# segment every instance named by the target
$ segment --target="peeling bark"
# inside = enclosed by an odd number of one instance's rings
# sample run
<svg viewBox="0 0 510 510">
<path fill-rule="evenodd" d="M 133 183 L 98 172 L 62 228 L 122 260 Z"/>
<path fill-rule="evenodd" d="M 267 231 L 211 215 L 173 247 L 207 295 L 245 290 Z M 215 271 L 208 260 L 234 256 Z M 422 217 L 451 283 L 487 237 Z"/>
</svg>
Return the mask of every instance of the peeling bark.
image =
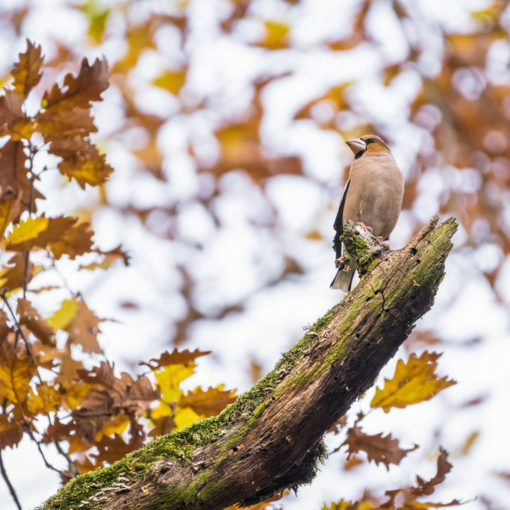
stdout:
<svg viewBox="0 0 510 510">
<path fill-rule="evenodd" d="M 246 505 L 266 499 L 276 492 L 311 481 L 314 477 L 317 464 L 325 454 L 321 439 L 325 432 L 373 382 L 379 372 L 411 332 L 415 323 L 432 305 L 435 294 L 444 274 L 444 262 L 452 246 L 450 240 L 457 229 L 453 218 L 441 224 L 435 218 L 401 250 L 381 253 L 368 234 L 359 232 L 353 224 L 346 224 L 344 241 L 366 273 L 353 291 L 308 330 L 304 337 L 281 359 L 275 369 L 217 417 L 207 419 L 176 433 L 161 437 L 108 468 L 77 477 L 40 507 L 44 509 L 184 509 L 219 509 L 237 503 Z"/>
</svg>

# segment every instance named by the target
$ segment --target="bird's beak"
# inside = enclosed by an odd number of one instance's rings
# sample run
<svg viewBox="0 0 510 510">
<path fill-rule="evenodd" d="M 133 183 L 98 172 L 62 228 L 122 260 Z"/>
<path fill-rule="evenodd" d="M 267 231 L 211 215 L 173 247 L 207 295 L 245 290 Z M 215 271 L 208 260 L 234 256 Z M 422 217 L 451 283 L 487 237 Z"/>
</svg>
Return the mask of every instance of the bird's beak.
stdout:
<svg viewBox="0 0 510 510">
<path fill-rule="evenodd" d="M 347 140 L 346 143 L 355 155 L 361 151 L 364 151 L 366 148 L 366 144 L 363 140 L 359 138 L 354 138 L 356 139 Z"/>
</svg>

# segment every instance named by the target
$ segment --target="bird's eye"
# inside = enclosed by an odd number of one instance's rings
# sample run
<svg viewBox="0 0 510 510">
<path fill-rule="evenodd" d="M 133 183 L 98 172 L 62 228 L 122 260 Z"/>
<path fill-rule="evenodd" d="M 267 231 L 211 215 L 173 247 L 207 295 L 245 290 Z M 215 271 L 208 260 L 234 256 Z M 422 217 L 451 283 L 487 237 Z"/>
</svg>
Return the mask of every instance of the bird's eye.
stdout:
<svg viewBox="0 0 510 510">
<path fill-rule="evenodd" d="M 374 138 L 369 138 L 364 140 L 366 144 L 367 145 L 371 143 L 375 143 L 378 141 Z"/>
</svg>

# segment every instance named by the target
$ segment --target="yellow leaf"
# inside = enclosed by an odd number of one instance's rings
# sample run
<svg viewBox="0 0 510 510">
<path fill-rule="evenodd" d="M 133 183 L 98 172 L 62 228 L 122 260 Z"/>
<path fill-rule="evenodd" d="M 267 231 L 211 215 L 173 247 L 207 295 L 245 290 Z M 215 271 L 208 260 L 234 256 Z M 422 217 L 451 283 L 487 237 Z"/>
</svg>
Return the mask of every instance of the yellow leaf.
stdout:
<svg viewBox="0 0 510 510">
<path fill-rule="evenodd" d="M 421 402 L 428 400 L 442 390 L 452 385 L 456 384 L 456 382 L 445 377 L 439 378 L 435 372 L 437 365 L 437 361 L 441 354 L 426 351 L 418 358 L 414 352 L 406 363 L 402 360 L 398 361 L 393 378 L 390 380 L 386 379 L 382 390 L 378 387 L 371 403 L 372 408 L 380 407 L 387 413 L 393 407 L 403 408 L 409 405 Z"/>
<path fill-rule="evenodd" d="M 60 309 L 55 312 L 52 316 L 47 319 L 47 321 L 55 330 L 60 329 L 65 329 L 69 325 L 76 315 L 78 309 L 78 305 L 77 301 L 73 298 L 62 301 Z"/>
<path fill-rule="evenodd" d="M 61 395 L 54 387 L 45 384 L 36 386 L 37 392 L 34 392 L 30 387 L 29 393 L 29 397 L 27 401 L 27 408 L 30 413 L 34 415 L 41 414 L 47 414 L 51 412 L 54 412 L 60 408 L 62 398 Z"/>
<path fill-rule="evenodd" d="M 95 437 L 95 441 L 100 441 L 103 436 L 112 436 L 117 433 L 121 434 L 126 431 L 129 425 L 129 419 L 127 415 L 123 414 L 119 414 L 108 420 L 103 423 L 100 430 L 96 433 Z"/>
<path fill-rule="evenodd" d="M 180 396 L 183 392 L 180 387 L 180 383 L 187 378 L 191 376 L 194 372 L 195 365 L 194 362 L 188 362 L 187 365 L 170 365 L 166 366 L 161 370 L 154 372 L 158 385 L 162 393 L 162 397 L 161 400 L 167 403 L 173 402 L 177 402 Z"/>
<path fill-rule="evenodd" d="M 173 94 L 177 94 L 186 82 L 187 69 L 173 71 L 175 70 L 169 70 L 165 71 L 152 81 L 152 84 L 158 87 L 168 91 Z"/>
<path fill-rule="evenodd" d="M 8 235 L 6 248 L 11 249 L 15 249 L 17 245 L 24 245 L 29 241 L 35 240 L 39 235 L 42 232 L 48 227 L 48 218 L 42 216 L 38 217 L 29 217 L 15 226 L 12 232 Z"/>
<path fill-rule="evenodd" d="M 4 346 L 2 350 L 8 349 L 1 353 L 2 364 L 0 364 L 0 400 L 6 399 L 16 404 L 21 404 L 26 400 L 29 393 L 30 386 L 29 385 L 36 368 L 29 357 L 19 357 L 14 349 L 9 346 Z"/>
<path fill-rule="evenodd" d="M 175 426 L 175 430 L 177 430 L 190 425 L 204 418 L 204 416 L 196 413 L 189 407 L 183 408 L 177 407 L 175 414 L 174 420 Z"/>
<path fill-rule="evenodd" d="M 180 398 L 178 403 L 180 407 L 189 407 L 197 413 L 204 417 L 214 416 L 224 409 L 228 404 L 233 403 L 236 399 L 235 391 L 224 390 L 224 385 L 220 385 L 215 388 L 210 387 L 205 392 L 200 386 Z"/>
</svg>

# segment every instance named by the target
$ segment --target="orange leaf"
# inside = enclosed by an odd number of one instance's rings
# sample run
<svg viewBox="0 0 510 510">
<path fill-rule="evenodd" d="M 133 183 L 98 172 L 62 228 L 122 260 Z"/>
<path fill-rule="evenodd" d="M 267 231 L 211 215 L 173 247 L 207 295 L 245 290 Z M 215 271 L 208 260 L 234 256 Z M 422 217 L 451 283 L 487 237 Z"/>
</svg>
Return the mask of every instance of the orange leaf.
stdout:
<svg viewBox="0 0 510 510">
<path fill-rule="evenodd" d="M 416 450 L 417 445 L 409 449 L 401 449 L 397 439 L 392 438 L 390 434 L 384 436 L 380 433 L 375 435 L 369 435 L 364 433 L 359 426 L 355 426 L 347 430 L 347 436 L 344 443 L 348 449 L 348 459 L 354 454 L 363 451 L 367 454 L 368 461 L 373 461 L 377 464 L 382 463 L 389 469 L 389 464 L 399 464 L 402 459 L 410 452 Z"/>
<path fill-rule="evenodd" d="M 84 190 L 86 184 L 96 186 L 106 182 L 113 169 L 106 161 L 104 155 L 100 154 L 95 146 L 89 141 L 78 136 L 69 136 L 52 140 L 49 150 L 50 153 L 63 158 L 58 167 L 59 171 L 65 176 L 75 179 Z"/>
<path fill-rule="evenodd" d="M 73 107 L 70 111 L 54 108 L 39 112 L 35 118 L 37 124 L 38 130 L 43 136 L 46 142 L 65 137 L 73 136 L 77 135 L 82 137 L 87 136 L 92 132 L 98 131 L 91 116 L 90 108 Z"/>
<path fill-rule="evenodd" d="M 29 393 L 29 385 L 32 378 L 36 371 L 36 368 L 29 357 L 24 354 L 19 353 L 14 346 L 4 339 L 0 344 L 0 358 L 2 362 L 0 365 L 0 401 L 6 399 L 15 404 L 22 405 L 25 401 Z"/>
<path fill-rule="evenodd" d="M 23 298 L 18 298 L 17 308 L 17 312 L 19 315 L 19 323 L 26 326 L 30 331 L 46 345 L 51 346 L 55 345 L 53 328 L 49 325 L 47 321 L 43 319 L 29 301 Z"/>
<path fill-rule="evenodd" d="M 17 93 L 15 89 L 6 89 L 4 95 L 0 97 L 0 135 L 10 135 L 14 141 L 18 141 L 22 139 L 30 139 L 34 128 L 32 120 L 26 116 L 22 110 L 22 101 Z"/>
<path fill-rule="evenodd" d="M 87 108 L 92 101 L 97 101 L 101 100 L 101 94 L 108 86 L 108 65 L 106 59 L 97 60 L 90 66 L 86 58 L 82 60 L 80 72 L 76 77 L 70 73 L 65 76 L 62 89 L 56 83 L 52 89 L 44 94 L 43 101 L 44 108 L 48 109 L 57 107 L 63 110 L 70 110 L 76 107 Z"/>
<path fill-rule="evenodd" d="M 435 373 L 437 366 L 437 361 L 441 354 L 426 351 L 425 350 L 419 358 L 413 353 L 405 364 L 403 360 L 398 361 L 393 378 L 390 380 L 386 379 L 382 389 L 378 388 L 371 402 L 371 408 L 380 407 L 387 413 L 393 407 L 403 408 L 409 405 L 421 402 L 428 400 L 442 390 L 452 385 L 456 384 L 456 382 L 445 377 L 439 378 Z"/>
<path fill-rule="evenodd" d="M 25 258 L 23 253 L 16 253 L 7 261 L 7 265 L 0 269 L 0 288 L 9 291 L 13 291 L 22 287 L 23 285 L 25 274 Z M 27 273 L 27 283 L 31 280 L 34 271 L 33 264 L 29 261 L 29 265 Z"/>
<path fill-rule="evenodd" d="M 97 340 L 97 334 L 101 332 L 98 324 L 104 320 L 97 317 L 93 311 L 89 308 L 85 302 L 81 300 L 77 300 L 77 310 L 75 316 L 65 330 L 69 332 L 68 343 L 78 344 L 82 346 L 83 350 L 87 352 L 101 353 L 102 351 Z"/>
<path fill-rule="evenodd" d="M 88 223 L 84 223 L 76 224 L 78 218 L 60 216 L 55 218 L 46 218 L 44 215 L 39 217 L 29 217 L 14 227 L 13 231 L 9 234 L 6 245 L 7 249 L 15 251 L 22 251 L 37 248 L 49 248 L 58 259 L 65 254 L 72 258 L 90 251 L 92 244 L 92 233 L 89 229 Z"/>
<path fill-rule="evenodd" d="M 211 351 L 200 351 L 197 349 L 190 351 L 187 349 L 180 351 L 175 347 L 171 353 L 166 351 L 157 359 L 153 358 L 148 362 L 141 362 L 138 364 L 148 366 L 152 371 L 168 365 L 179 364 L 186 364 L 190 361 L 194 361 L 198 357 L 210 354 Z"/>
<path fill-rule="evenodd" d="M 25 52 L 19 54 L 19 60 L 15 63 L 11 72 L 14 79 L 14 87 L 20 98 L 26 98 L 33 87 L 38 84 L 42 76 L 41 67 L 43 60 L 41 46 L 35 45 L 29 40 L 27 38 L 27 48 Z"/>
<path fill-rule="evenodd" d="M 189 407 L 198 414 L 207 417 L 214 416 L 224 409 L 228 404 L 233 403 L 236 399 L 235 391 L 231 391 L 223 390 L 224 385 L 220 385 L 215 388 L 210 387 L 206 391 L 202 390 L 200 386 L 194 390 L 189 392 L 184 396 L 179 399 L 178 404 L 181 407 Z"/>
<path fill-rule="evenodd" d="M 18 444 L 21 440 L 26 428 L 22 423 L 17 421 L 13 419 L 9 420 L 6 414 L 2 413 L 0 416 L 0 450 L 1 450 L 7 447 L 12 447 Z"/>
</svg>

